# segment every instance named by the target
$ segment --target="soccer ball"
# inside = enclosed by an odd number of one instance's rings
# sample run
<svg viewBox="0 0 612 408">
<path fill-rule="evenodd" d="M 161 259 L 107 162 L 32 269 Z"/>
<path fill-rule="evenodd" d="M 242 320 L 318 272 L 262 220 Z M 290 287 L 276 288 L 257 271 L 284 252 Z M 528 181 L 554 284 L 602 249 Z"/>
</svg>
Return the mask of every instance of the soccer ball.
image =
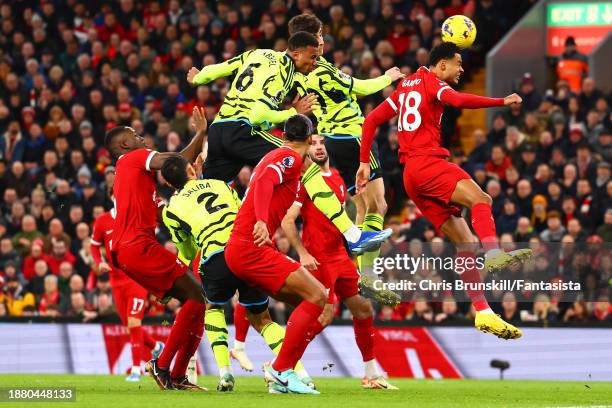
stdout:
<svg viewBox="0 0 612 408">
<path fill-rule="evenodd" d="M 462 15 L 454 15 L 445 20 L 442 25 L 442 41 L 456 44 L 461 49 L 469 48 L 473 43 L 476 37 L 477 30 L 475 25 L 471 19 Z"/>
</svg>

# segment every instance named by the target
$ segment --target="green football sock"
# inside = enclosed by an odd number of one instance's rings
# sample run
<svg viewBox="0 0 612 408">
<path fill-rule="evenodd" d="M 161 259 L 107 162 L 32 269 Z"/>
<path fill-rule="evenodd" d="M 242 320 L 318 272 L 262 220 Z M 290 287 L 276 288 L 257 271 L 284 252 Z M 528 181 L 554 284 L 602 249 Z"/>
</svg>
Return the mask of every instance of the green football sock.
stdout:
<svg viewBox="0 0 612 408">
<path fill-rule="evenodd" d="M 364 231 L 380 231 L 383 229 L 384 217 L 377 213 L 367 213 L 364 218 L 364 222 L 361 229 Z M 366 252 L 358 257 L 358 264 L 360 271 L 364 271 L 364 268 L 370 268 L 374 265 L 374 260 L 378 257 L 380 253 L 380 249 L 376 249 L 378 250 Z"/>
<path fill-rule="evenodd" d="M 223 309 L 208 309 L 205 314 L 205 331 L 214 355 L 217 364 L 219 369 L 230 367 L 230 359 L 228 347 L 228 334 L 227 325 Z"/>
<path fill-rule="evenodd" d="M 320 167 L 314 162 L 306 171 L 302 178 L 302 183 L 312 201 L 315 205 L 324 215 L 330 219 L 340 232 L 344 233 L 355 225 L 348 216 L 344 208 L 334 193 L 323 178 Z"/>
<path fill-rule="evenodd" d="M 278 324 L 274 322 L 270 322 L 262 329 L 261 334 L 264 339 L 274 354 L 278 355 L 282 345 L 284 339 L 285 331 L 283 327 Z M 296 372 L 305 369 L 300 360 L 299 360 L 295 367 Z"/>
</svg>

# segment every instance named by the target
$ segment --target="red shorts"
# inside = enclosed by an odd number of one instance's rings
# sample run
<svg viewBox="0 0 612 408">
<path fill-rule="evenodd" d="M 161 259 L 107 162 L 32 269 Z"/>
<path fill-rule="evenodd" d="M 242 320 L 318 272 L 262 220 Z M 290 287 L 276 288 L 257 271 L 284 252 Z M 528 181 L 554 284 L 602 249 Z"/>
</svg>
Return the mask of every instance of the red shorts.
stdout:
<svg viewBox="0 0 612 408">
<path fill-rule="evenodd" d="M 358 294 L 358 284 L 359 274 L 356 267 L 351 259 L 347 257 L 343 257 L 329 260 L 321 260 L 319 265 L 315 271 L 312 271 L 313 276 L 323 284 L 328 291 L 328 299 L 327 303 L 334 304 L 336 296 L 340 302 Z"/>
<path fill-rule="evenodd" d="M 180 261 L 175 254 L 170 252 L 154 239 L 143 240 L 128 246 L 120 246 L 113 253 L 113 263 L 121 269 L 132 279 L 158 298 L 164 298 L 173 285 L 176 279 L 189 272 L 189 268 Z"/>
<path fill-rule="evenodd" d="M 144 316 L 147 297 L 147 291 L 141 286 L 135 283 L 129 283 L 114 287 L 112 289 L 114 303 L 123 325 L 127 327 L 127 320 L 129 316 L 143 320 Z"/>
<path fill-rule="evenodd" d="M 243 245 L 239 245 L 228 243 L 224 252 L 226 262 L 232 272 L 240 279 L 249 285 L 254 287 L 270 295 L 275 295 L 284 285 L 288 275 L 297 270 L 301 267 L 300 263 L 281 253 L 277 250 L 269 246 L 258 247 Z"/>
<path fill-rule="evenodd" d="M 464 179 L 471 179 L 470 175 L 461 168 L 439 156 L 414 156 L 406 159 L 404 166 L 403 179 L 405 189 L 408 195 L 427 219 L 438 229 L 448 220 L 451 215 L 460 216 L 461 212 L 460 208 L 449 202 L 458 182 Z"/>
</svg>

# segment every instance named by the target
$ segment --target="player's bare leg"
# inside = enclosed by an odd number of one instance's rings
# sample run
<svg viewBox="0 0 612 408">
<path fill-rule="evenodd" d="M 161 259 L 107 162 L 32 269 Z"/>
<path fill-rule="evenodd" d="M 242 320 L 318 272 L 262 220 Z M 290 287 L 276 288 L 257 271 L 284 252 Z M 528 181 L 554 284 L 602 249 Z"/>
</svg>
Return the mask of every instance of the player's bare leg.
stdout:
<svg viewBox="0 0 612 408">
<path fill-rule="evenodd" d="M 461 264 L 465 265 L 465 270 L 461 273 L 458 272 L 462 280 L 467 284 L 475 285 L 481 282 L 480 272 L 475 261 L 475 255 L 478 244 L 478 242 L 471 232 L 465 220 L 461 217 L 451 216 L 440 228 L 456 246 L 457 250 L 457 258 L 464 258 Z M 482 290 L 467 290 L 468 295 L 476 311 L 475 327 L 486 333 L 491 333 L 500 338 L 507 339 L 515 339 L 522 336 L 521 330 L 502 320 L 498 315 L 494 314 L 489 305 Z"/>
<path fill-rule="evenodd" d="M 357 208 L 357 217 L 361 217 L 358 223 L 364 231 L 381 231 L 384 225 L 384 219 L 387 209 L 387 204 L 384 195 L 384 182 L 382 178 L 378 178 L 369 182 L 361 193 L 353 197 Z M 382 305 L 396 306 L 401 300 L 399 295 L 392 291 L 388 290 L 376 290 L 373 286 L 375 276 L 373 272 L 373 266 L 374 260 L 380 255 L 380 247 L 376 250 L 365 252 L 357 258 L 359 269 L 361 275 L 359 282 L 360 293 L 364 296 L 372 299 Z"/>
<path fill-rule="evenodd" d="M 521 262 L 532 257 L 532 249 L 520 249 L 506 253 L 500 249 L 496 233 L 496 229 L 491 209 L 492 201 L 491 197 L 487 194 L 471 179 L 463 179 L 457 183 L 450 200 L 452 202 L 471 209 L 472 226 L 479 238 L 485 251 L 485 266 L 488 272 L 495 272 L 512 264 Z"/>
<path fill-rule="evenodd" d="M 327 296 L 323 285 L 312 276 L 303 266 L 288 275 L 283 286 L 278 292 L 279 296 L 299 296 L 302 300 L 290 316 L 288 322 L 284 340 L 278 355 L 272 364 L 266 369 L 266 373 L 274 380 L 275 392 L 286 392 L 318 394 L 318 392 L 310 388 L 301 381 L 293 369 L 303 354 L 309 343 L 323 328 L 320 322 L 319 318 L 323 311 Z"/>
</svg>

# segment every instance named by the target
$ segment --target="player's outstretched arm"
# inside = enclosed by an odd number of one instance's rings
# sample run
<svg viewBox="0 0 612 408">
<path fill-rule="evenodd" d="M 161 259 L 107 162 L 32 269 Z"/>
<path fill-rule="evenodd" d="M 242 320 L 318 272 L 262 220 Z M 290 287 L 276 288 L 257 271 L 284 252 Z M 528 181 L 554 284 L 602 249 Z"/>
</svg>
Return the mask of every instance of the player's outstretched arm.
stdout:
<svg viewBox="0 0 612 408">
<path fill-rule="evenodd" d="M 358 95 L 368 95 L 373 94 L 392 84 L 396 80 L 404 78 L 405 76 L 396 66 L 386 71 L 385 74 L 373 79 L 361 80 L 353 77 L 353 91 Z"/>
<path fill-rule="evenodd" d="M 360 148 L 360 166 L 356 174 L 356 185 L 357 193 L 361 192 L 369 180 L 370 174 L 370 152 L 377 128 L 382 124 L 394 117 L 396 113 L 391 100 L 387 99 L 375 108 L 366 118 L 362 130 L 362 140 Z"/>
<path fill-rule="evenodd" d="M 523 101 L 520 96 L 516 94 L 512 94 L 504 98 L 493 98 L 458 92 L 449 87 L 445 87 L 438 91 L 440 101 L 460 109 L 466 108 L 467 109 L 474 109 L 504 106 L 515 104 L 519 104 Z"/>
<path fill-rule="evenodd" d="M 316 270 L 319 263 L 306 249 L 301 241 L 297 227 L 295 223 L 300 214 L 301 203 L 295 202 L 294 203 L 287 212 L 281 223 L 282 228 L 285 233 L 290 244 L 294 247 L 300 258 L 300 262 L 307 270 L 311 271 Z"/>
<path fill-rule="evenodd" d="M 207 121 L 205 115 L 205 109 L 203 108 L 194 107 L 193 114 L 193 125 L 196 131 L 196 134 L 191 141 L 180 153 L 183 157 L 191 163 L 195 162 L 198 155 L 202 152 L 206 134 L 207 126 Z M 153 156 L 148 167 L 152 170 L 160 170 L 166 159 L 177 155 L 177 153 L 165 152 L 167 153 L 158 153 Z"/>
<path fill-rule="evenodd" d="M 202 68 L 202 70 L 198 70 L 196 67 L 192 67 L 187 74 L 187 82 L 193 85 L 197 85 L 206 84 L 219 78 L 229 76 L 235 73 L 239 69 L 241 68 L 244 61 L 251 51 L 249 51 L 221 63 L 210 65 Z"/>
</svg>

